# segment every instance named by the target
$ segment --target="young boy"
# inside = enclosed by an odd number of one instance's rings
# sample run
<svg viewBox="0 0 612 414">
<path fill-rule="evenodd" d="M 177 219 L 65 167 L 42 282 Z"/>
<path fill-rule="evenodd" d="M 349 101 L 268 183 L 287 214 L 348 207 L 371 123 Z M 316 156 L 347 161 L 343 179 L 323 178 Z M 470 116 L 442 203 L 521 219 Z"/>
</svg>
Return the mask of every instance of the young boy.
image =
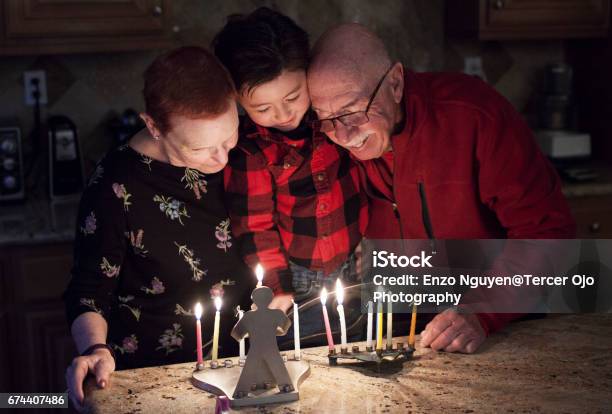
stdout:
<svg viewBox="0 0 612 414">
<path fill-rule="evenodd" d="M 214 52 L 228 70 L 239 92 L 238 101 L 249 116 L 241 119 L 240 139 L 236 149 L 230 153 L 229 164 L 225 171 L 225 181 L 233 232 L 240 240 L 245 261 L 253 268 L 259 262 L 265 269 L 264 284 L 272 288 L 276 296 L 270 306 L 287 311 L 293 299 L 298 303 L 319 293 L 321 284 L 333 290 L 336 278 L 355 280 L 355 250 L 361 239 L 367 220 L 367 200 L 360 190 L 357 168 L 345 150 L 329 141 L 327 137 L 311 126 L 315 119 L 310 112 L 310 100 L 306 80 L 309 51 L 308 34 L 287 17 L 263 6 L 248 15 L 230 15 L 227 23 L 213 41 Z M 312 330 L 319 329 L 320 313 L 313 320 Z M 304 321 L 301 334 L 306 337 L 309 333 Z"/>
</svg>

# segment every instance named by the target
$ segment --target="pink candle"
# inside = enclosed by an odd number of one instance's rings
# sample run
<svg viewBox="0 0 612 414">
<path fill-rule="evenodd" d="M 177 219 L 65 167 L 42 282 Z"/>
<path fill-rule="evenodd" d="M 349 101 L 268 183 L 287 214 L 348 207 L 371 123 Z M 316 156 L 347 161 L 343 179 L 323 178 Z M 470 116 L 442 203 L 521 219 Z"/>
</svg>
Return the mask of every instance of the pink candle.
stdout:
<svg viewBox="0 0 612 414">
<path fill-rule="evenodd" d="M 327 339 L 330 352 L 334 351 L 335 348 L 329 322 L 328 313 L 326 307 L 327 291 L 324 287 L 321 293 L 321 298 L 322 308 Z"/>
<path fill-rule="evenodd" d="M 196 325 L 197 359 L 197 364 L 203 364 L 202 338 L 201 329 L 201 325 L 202 307 L 200 303 L 197 303 L 195 307 L 195 315 L 197 320 Z"/>
</svg>

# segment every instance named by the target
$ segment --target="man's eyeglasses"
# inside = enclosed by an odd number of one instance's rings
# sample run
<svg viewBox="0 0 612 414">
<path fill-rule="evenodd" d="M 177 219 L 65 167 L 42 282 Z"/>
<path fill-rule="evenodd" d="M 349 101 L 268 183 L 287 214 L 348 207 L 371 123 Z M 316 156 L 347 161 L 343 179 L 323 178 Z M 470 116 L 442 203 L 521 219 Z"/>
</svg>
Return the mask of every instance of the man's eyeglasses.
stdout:
<svg viewBox="0 0 612 414">
<path fill-rule="evenodd" d="M 372 94 L 364 111 L 358 111 L 349 113 L 335 117 L 318 120 L 314 122 L 321 132 L 330 132 L 335 130 L 336 126 L 336 122 L 340 122 L 343 126 L 350 127 L 359 126 L 369 122 L 368 112 L 375 98 L 387 75 L 393 67 L 392 64 L 379 81 Z"/>
</svg>

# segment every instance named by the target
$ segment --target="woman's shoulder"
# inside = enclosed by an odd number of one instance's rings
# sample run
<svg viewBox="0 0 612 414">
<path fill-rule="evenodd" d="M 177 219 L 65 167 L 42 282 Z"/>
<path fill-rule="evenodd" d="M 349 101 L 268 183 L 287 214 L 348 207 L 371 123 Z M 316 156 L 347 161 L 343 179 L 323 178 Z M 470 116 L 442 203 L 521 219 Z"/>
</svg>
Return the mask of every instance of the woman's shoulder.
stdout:
<svg viewBox="0 0 612 414">
<path fill-rule="evenodd" d="M 133 152 L 127 144 L 114 148 L 107 152 L 98 162 L 89 178 L 88 183 L 90 185 L 95 184 L 101 180 L 108 181 L 115 181 L 125 179 L 130 176 L 130 173 L 136 160 L 135 160 Z"/>
</svg>

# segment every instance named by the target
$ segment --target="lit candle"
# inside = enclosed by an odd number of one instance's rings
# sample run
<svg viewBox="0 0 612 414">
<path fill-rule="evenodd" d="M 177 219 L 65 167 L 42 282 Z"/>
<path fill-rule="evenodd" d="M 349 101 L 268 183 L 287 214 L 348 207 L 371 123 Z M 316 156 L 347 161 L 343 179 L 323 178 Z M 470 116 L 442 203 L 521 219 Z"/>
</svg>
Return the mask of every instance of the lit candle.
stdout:
<svg viewBox="0 0 612 414">
<path fill-rule="evenodd" d="M 220 311 L 222 303 L 222 300 L 220 296 L 216 296 L 214 299 L 214 302 L 216 309 L 214 324 L 213 340 L 212 357 L 212 362 L 216 362 L 218 358 L 218 349 L 220 322 Z"/>
<path fill-rule="evenodd" d="M 260 263 L 256 267 L 255 272 L 257 280 L 257 287 L 261 287 L 262 285 L 263 278 L 264 274 L 264 270 Z"/>
<path fill-rule="evenodd" d="M 294 356 L 295 360 L 301 360 L 300 335 L 299 317 L 298 308 L 298 304 L 295 302 L 293 302 L 293 313 L 294 335 L 294 347 L 295 345 Z"/>
<path fill-rule="evenodd" d="M 194 312 L 196 319 L 196 335 L 197 357 L 197 366 L 203 366 L 202 338 L 201 327 L 201 318 L 203 311 L 202 305 L 198 302 L 195 307 Z"/>
<path fill-rule="evenodd" d="M 376 350 L 382 350 L 382 345 L 383 339 L 382 341 L 383 333 L 383 320 L 382 303 L 378 301 L 377 308 L 377 325 L 376 346 Z"/>
<path fill-rule="evenodd" d="M 392 349 L 392 329 L 393 331 L 392 325 L 393 323 L 392 304 L 390 301 L 387 305 L 387 340 L 386 345 L 388 349 Z"/>
<path fill-rule="evenodd" d="M 415 347 L 415 332 L 416 326 L 417 308 L 416 304 L 413 304 L 412 311 L 410 328 L 410 332 L 408 341 L 408 345 L 413 348 Z"/>
<path fill-rule="evenodd" d="M 367 349 L 371 350 L 372 348 L 372 341 L 373 309 L 373 305 L 372 301 L 368 301 L 368 306 L 367 313 L 368 311 L 367 324 L 367 340 L 366 345 Z"/>
<path fill-rule="evenodd" d="M 341 350 L 347 350 L 346 324 L 343 305 L 344 290 L 341 281 L 337 278 L 336 285 L 336 299 L 338 304 L 337 309 L 339 315 L 341 331 Z"/>
<path fill-rule="evenodd" d="M 239 342 L 239 361 L 245 361 L 246 357 L 245 350 L 245 338 L 243 337 Z M 241 320 L 244 315 L 244 311 L 240 309 L 239 305 L 237 309 L 238 313 L 238 319 Z"/>
<path fill-rule="evenodd" d="M 334 352 L 335 348 L 331 331 L 330 326 L 326 305 L 327 296 L 328 294 L 326 288 L 322 288 L 320 299 L 321 301 L 325 327 L 329 350 L 330 352 Z"/>
</svg>

